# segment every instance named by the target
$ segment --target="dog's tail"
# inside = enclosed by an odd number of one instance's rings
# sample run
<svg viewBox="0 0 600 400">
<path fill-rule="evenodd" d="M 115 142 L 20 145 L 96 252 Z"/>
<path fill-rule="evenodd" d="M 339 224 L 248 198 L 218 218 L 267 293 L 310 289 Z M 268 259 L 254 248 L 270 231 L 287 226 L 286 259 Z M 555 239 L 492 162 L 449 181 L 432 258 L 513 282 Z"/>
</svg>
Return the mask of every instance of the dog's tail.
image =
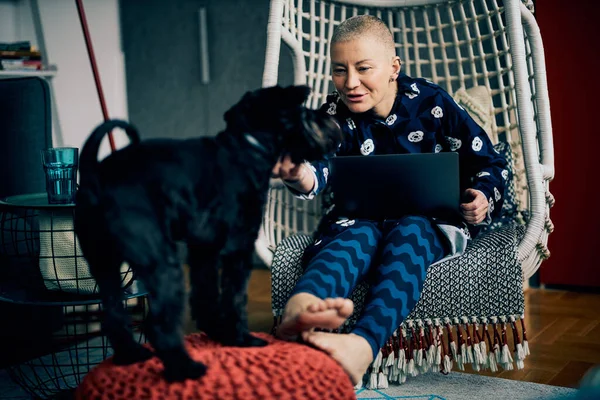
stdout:
<svg viewBox="0 0 600 400">
<path fill-rule="evenodd" d="M 107 133 L 110 132 L 116 128 L 121 128 L 125 131 L 131 142 L 131 144 L 136 144 L 140 142 L 140 138 L 137 129 L 127 122 L 120 120 L 108 120 L 97 127 L 92 133 L 85 143 L 81 152 L 79 163 L 79 171 L 82 181 L 93 175 L 98 164 L 98 153 L 102 140 Z"/>
<path fill-rule="evenodd" d="M 81 152 L 79 163 L 80 184 L 81 188 L 85 188 L 89 191 L 86 195 L 91 195 L 97 191 L 98 187 L 98 183 L 96 173 L 98 162 L 98 153 L 102 140 L 107 133 L 117 128 L 122 128 L 126 133 L 130 140 L 131 144 L 136 144 L 140 142 L 139 134 L 136 128 L 127 122 L 120 120 L 108 120 L 97 127 L 92 133 L 85 143 Z"/>
</svg>

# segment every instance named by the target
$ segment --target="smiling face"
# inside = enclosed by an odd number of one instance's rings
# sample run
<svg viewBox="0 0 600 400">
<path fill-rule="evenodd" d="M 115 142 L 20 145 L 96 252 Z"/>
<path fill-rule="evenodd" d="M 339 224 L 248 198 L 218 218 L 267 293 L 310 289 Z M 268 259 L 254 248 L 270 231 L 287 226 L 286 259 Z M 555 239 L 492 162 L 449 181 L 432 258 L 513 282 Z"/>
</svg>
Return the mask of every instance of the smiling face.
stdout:
<svg viewBox="0 0 600 400">
<path fill-rule="evenodd" d="M 400 61 L 387 46 L 371 34 L 366 33 L 351 39 L 336 42 L 331 46 L 332 78 L 333 82 L 343 101 L 352 113 L 360 113 L 371 111 L 384 119 L 389 115 L 395 99 L 397 88 L 396 78 L 400 70 Z"/>
</svg>

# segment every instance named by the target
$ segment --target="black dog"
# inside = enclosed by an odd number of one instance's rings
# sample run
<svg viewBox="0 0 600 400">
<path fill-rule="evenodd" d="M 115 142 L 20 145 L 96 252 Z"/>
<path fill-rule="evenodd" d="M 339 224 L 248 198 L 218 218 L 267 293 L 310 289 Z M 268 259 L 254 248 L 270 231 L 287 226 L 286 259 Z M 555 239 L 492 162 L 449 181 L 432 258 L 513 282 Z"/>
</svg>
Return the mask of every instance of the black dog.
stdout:
<svg viewBox="0 0 600 400">
<path fill-rule="evenodd" d="M 327 116 L 302 106 L 310 91 L 306 86 L 284 88 L 274 87 L 247 93 L 242 100 L 225 114 L 227 128 L 215 137 L 184 140 L 141 140 L 133 126 L 121 121 L 106 121 L 94 131 L 83 147 L 80 160 L 80 188 L 77 194 L 75 228 L 84 255 L 97 282 L 105 311 L 103 327 L 114 350 L 113 361 L 118 364 L 129 364 L 150 358 L 153 354 L 133 339 L 122 303 L 120 265 L 127 261 L 149 293 L 150 311 L 148 339 L 165 367 L 165 378 L 172 381 L 201 377 L 206 366 L 191 359 L 184 348 L 182 329 L 185 289 L 175 241 L 187 242 L 192 288 L 190 299 L 192 314 L 200 330 L 225 345 L 246 346 L 263 346 L 265 342 L 249 334 L 246 312 L 246 285 L 252 266 L 251 257 L 261 221 L 272 168 L 282 154 L 290 154 L 294 161 L 320 159 L 337 149 L 342 135 L 335 122 Z M 131 141 L 130 145 L 112 154 L 101 162 L 97 161 L 98 148 L 105 134 L 116 128 L 124 128 Z"/>
</svg>

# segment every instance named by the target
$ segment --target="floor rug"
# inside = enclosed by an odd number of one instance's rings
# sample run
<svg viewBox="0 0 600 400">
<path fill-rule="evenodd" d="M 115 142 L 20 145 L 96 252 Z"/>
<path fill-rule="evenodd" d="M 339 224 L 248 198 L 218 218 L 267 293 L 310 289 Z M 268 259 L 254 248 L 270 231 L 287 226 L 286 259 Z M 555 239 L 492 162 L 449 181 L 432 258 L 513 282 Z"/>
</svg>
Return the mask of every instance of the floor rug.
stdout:
<svg viewBox="0 0 600 400">
<path fill-rule="evenodd" d="M 389 388 L 375 390 L 361 389 L 357 390 L 357 399 L 401 399 L 424 400 L 468 400 L 495 399 L 518 400 L 524 399 L 573 400 L 578 398 L 578 393 L 576 389 L 526 382 L 455 372 L 448 375 L 430 373 L 411 378 L 401 385 L 391 384 Z"/>
</svg>

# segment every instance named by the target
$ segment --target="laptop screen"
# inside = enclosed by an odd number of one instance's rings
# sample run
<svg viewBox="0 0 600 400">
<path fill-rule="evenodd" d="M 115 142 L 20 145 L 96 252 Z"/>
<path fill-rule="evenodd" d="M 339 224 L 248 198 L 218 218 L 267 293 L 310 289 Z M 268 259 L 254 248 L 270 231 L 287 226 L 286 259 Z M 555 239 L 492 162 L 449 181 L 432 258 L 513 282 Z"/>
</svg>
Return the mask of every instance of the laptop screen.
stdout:
<svg viewBox="0 0 600 400">
<path fill-rule="evenodd" d="M 384 219 L 394 219 L 409 215 L 422 215 L 449 220 L 454 220 L 460 216 L 459 211 L 460 194 L 458 153 L 453 152 L 446 153 L 422 153 L 393 155 L 343 156 L 334 157 L 330 161 L 330 182 L 337 214 L 351 218 Z"/>
</svg>

